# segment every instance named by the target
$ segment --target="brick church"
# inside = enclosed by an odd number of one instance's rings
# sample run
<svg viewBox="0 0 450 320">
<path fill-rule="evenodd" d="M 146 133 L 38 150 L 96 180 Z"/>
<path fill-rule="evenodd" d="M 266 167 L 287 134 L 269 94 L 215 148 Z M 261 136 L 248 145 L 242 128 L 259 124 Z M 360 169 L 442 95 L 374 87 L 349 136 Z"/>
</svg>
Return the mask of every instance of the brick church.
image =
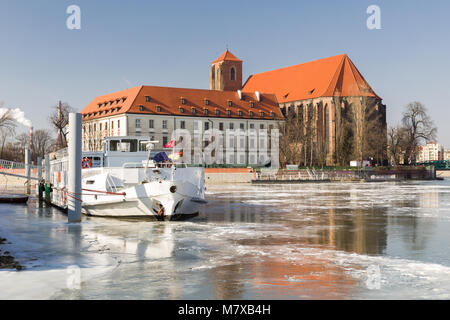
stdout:
<svg viewBox="0 0 450 320">
<path fill-rule="evenodd" d="M 224 54 L 212 63 L 210 77 L 210 90 L 241 90 L 247 92 L 253 92 L 258 91 L 265 94 L 274 93 L 280 109 L 285 118 L 292 114 L 303 119 L 304 123 L 310 122 L 313 132 L 311 149 L 321 149 L 325 156 L 324 162 L 329 165 L 341 164 L 348 165 L 348 161 L 378 156 L 381 163 L 386 157 L 385 153 L 386 127 L 386 107 L 346 54 L 330 57 L 288 67 L 252 75 L 242 84 L 242 61 L 227 50 Z"/>
</svg>

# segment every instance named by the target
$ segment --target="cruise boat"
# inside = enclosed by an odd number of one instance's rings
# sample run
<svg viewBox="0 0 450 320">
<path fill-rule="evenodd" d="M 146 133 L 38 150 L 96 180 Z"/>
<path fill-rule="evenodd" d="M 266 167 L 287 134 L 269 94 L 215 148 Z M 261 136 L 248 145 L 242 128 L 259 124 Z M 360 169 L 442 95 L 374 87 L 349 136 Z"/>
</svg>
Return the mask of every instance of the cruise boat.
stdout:
<svg viewBox="0 0 450 320">
<path fill-rule="evenodd" d="M 82 211 L 85 215 L 108 217 L 153 217 L 159 220 L 179 220 L 197 215 L 201 204 L 206 202 L 204 198 L 204 170 L 200 167 L 189 167 L 177 162 L 173 147 L 169 156 L 163 151 L 154 150 L 155 143 L 159 141 L 151 141 L 143 137 L 122 136 L 124 137 L 109 137 L 104 139 L 104 152 L 83 152 L 82 173 Z"/>
</svg>

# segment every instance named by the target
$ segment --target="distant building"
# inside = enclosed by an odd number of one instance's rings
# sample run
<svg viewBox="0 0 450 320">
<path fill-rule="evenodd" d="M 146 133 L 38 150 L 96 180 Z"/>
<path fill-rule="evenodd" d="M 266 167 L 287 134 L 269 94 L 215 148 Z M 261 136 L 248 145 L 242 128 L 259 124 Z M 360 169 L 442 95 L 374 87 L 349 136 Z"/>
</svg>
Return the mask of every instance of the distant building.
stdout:
<svg viewBox="0 0 450 320">
<path fill-rule="evenodd" d="M 450 150 L 444 150 L 444 159 L 442 160 L 450 160 Z"/>
<path fill-rule="evenodd" d="M 444 150 L 443 146 L 434 142 L 429 142 L 424 146 L 419 146 L 419 150 L 417 158 L 418 163 L 419 162 L 424 162 L 433 161 L 444 160 Z"/>
</svg>

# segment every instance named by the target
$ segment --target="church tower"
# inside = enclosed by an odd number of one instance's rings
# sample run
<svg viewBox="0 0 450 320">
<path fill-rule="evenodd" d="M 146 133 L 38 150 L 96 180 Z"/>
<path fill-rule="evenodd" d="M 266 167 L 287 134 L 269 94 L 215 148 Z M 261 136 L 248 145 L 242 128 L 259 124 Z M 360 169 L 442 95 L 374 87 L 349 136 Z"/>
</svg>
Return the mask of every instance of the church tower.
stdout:
<svg viewBox="0 0 450 320">
<path fill-rule="evenodd" d="M 234 91 L 242 89 L 242 61 L 235 56 L 227 49 L 219 58 L 212 62 L 211 66 L 210 75 L 210 90 L 219 90 L 223 91 L 228 90 Z"/>
</svg>

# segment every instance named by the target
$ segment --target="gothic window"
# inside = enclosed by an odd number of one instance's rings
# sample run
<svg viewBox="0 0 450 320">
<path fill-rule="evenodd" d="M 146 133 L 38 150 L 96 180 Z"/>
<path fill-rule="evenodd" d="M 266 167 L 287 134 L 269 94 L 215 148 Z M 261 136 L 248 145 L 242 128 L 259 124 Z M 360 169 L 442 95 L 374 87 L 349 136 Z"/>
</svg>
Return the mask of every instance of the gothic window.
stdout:
<svg viewBox="0 0 450 320">
<path fill-rule="evenodd" d="M 235 76 L 235 69 L 236 68 L 232 67 L 230 73 L 230 78 L 233 82 L 234 81 L 236 77 Z"/>
</svg>

